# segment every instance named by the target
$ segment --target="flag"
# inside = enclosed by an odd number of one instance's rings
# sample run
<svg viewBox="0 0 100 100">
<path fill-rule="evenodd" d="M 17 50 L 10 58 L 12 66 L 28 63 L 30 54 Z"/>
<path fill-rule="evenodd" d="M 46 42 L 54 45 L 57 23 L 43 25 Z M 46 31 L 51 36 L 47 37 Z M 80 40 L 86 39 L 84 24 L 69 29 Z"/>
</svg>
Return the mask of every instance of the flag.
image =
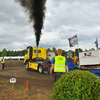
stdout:
<svg viewBox="0 0 100 100">
<path fill-rule="evenodd" d="M 96 46 L 98 50 L 98 42 L 97 37 L 95 42 L 93 42 L 97 45 Z"/>
<path fill-rule="evenodd" d="M 69 42 L 69 46 L 72 47 L 77 44 L 78 44 L 78 39 L 76 34 L 75 36 L 74 36 L 70 38 L 68 38 Z"/>
</svg>

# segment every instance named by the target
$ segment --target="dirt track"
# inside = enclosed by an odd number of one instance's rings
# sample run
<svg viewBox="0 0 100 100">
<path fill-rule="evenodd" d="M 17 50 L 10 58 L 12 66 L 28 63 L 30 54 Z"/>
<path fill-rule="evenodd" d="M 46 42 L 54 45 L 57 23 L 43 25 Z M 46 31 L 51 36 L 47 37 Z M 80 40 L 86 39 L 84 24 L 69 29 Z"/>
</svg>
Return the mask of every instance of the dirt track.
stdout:
<svg viewBox="0 0 100 100">
<path fill-rule="evenodd" d="M 26 83 L 28 80 L 29 84 L 29 89 L 31 89 L 35 90 L 35 94 L 37 93 L 41 93 L 51 97 L 53 91 L 54 81 L 54 76 L 51 77 L 49 74 L 50 73 L 39 74 L 38 71 L 31 70 L 29 71 L 26 70 L 24 65 L 23 62 L 24 61 L 6 61 L 5 64 L 5 68 L 4 70 L 0 69 L 0 78 L 2 78 L 10 81 L 10 78 L 16 78 L 17 82 L 16 81 L 15 85 L 18 84 L 24 85 L 26 88 Z M 1 67 L 1 63 L 0 65 Z"/>
<path fill-rule="evenodd" d="M 10 80 L 10 78 L 16 78 L 17 82 L 14 84 L 20 84 L 26 86 L 27 79 L 29 83 L 29 87 L 30 89 L 34 87 L 36 90 L 36 92 L 40 92 L 45 94 L 49 96 L 53 95 L 52 94 L 52 92 L 54 84 L 54 77 L 51 77 L 48 73 L 40 74 L 36 71 L 32 70 L 28 71 L 24 68 L 26 67 L 5 67 L 5 68 L 4 70 L 0 69 L 0 77 L 5 79 Z"/>
</svg>

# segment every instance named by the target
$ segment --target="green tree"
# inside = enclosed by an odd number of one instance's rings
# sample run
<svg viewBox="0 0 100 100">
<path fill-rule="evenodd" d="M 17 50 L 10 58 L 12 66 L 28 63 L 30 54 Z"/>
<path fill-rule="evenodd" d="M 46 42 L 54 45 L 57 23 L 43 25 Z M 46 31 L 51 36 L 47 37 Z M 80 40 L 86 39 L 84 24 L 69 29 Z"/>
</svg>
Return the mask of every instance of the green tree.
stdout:
<svg viewBox="0 0 100 100">
<path fill-rule="evenodd" d="M 15 51 L 15 56 L 17 56 L 17 51 Z"/>
<path fill-rule="evenodd" d="M 20 51 L 16 51 L 16 56 L 19 56 L 20 55 Z"/>
<path fill-rule="evenodd" d="M 2 53 L 0 50 L 0 58 Z"/>
<path fill-rule="evenodd" d="M 96 49 L 92 48 L 89 50 L 93 51 Z"/>
<path fill-rule="evenodd" d="M 24 56 L 25 54 L 25 50 L 17 51 L 15 51 L 11 50 L 13 51 L 9 50 L 8 51 L 4 48 L 0 53 L 0 56 Z"/>
<path fill-rule="evenodd" d="M 26 49 L 22 50 L 22 56 L 26 55 L 25 54 L 25 50 Z"/>
<path fill-rule="evenodd" d="M 47 50 L 47 53 L 52 51 L 49 47 Z"/>
<path fill-rule="evenodd" d="M 11 52 L 9 49 L 7 52 L 7 56 L 9 56 Z"/>
<path fill-rule="evenodd" d="M 10 52 L 9 56 L 16 56 L 14 51 L 13 50 L 11 51 Z"/>
<path fill-rule="evenodd" d="M 4 48 L 2 51 L 1 56 L 4 57 L 2 56 L 7 56 L 7 50 Z"/>
<path fill-rule="evenodd" d="M 63 51 L 62 49 L 62 56 L 66 56 L 67 54 L 64 49 Z"/>
<path fill-rule="evenodd" d="M 22 56 L 22 51 L 20 51 L 19 56 Z"/>
<path fill-rule="evenodd" d="M 80 52 L 84 51 L 80 48 L 79 49 L 75 49 L 75 54 L 78 58 L 79 56 L 79 52 Z"/>
<path fill-rule="evenodd" d="M 57 51 L 55 47 L 52 48 L 52 52 L 54 52 L 57 56 Z"/>
</svg>

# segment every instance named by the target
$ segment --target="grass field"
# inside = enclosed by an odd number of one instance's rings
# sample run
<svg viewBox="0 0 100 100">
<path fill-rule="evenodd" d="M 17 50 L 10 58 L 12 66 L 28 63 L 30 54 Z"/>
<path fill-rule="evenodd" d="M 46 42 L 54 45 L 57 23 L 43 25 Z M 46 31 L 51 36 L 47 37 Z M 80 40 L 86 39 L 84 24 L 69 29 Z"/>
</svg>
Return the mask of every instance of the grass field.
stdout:
<svg viewBox="0 0 100 100">
<path fill-rule="evenodd" d="M 44 94 L 35 92 L 35 90 L 36 89 L 32 88 L 28 90 L 26 90 L 26 86 L 25 86 L 18 84 L 15 83 L 13 87 L 12 86 L 12 85 L 9 80 L 6 80 L 2 78 L 0 78 L 0 100 L 51 100 L 51 97 Z"/>
</svg>

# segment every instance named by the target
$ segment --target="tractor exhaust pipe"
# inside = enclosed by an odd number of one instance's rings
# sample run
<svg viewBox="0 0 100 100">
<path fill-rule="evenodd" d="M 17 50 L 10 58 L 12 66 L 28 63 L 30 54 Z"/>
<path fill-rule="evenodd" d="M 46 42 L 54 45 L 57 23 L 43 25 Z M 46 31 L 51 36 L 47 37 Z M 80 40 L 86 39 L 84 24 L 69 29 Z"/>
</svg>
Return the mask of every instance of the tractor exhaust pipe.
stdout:
<svg viewBox="0 0 100 100">
<path fill-rule="evenodd" d="M 38 56 L 38 45 L 36 48 L 36 59 Z"/>
</svg>

